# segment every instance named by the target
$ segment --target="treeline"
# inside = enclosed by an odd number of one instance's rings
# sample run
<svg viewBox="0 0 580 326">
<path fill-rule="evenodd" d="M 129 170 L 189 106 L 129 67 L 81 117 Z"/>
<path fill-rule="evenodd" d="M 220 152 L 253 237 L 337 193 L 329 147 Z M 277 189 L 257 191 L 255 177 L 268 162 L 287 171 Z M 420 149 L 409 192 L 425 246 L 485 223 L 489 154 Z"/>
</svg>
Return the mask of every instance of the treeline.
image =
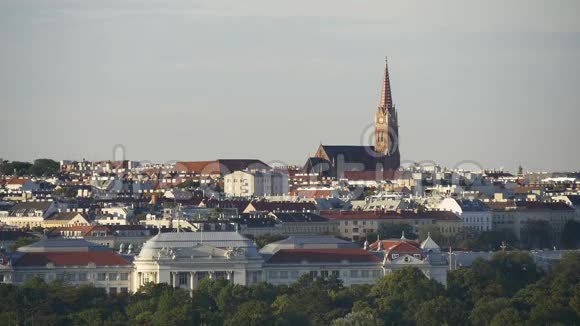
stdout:
<svg viewBox="0 0 580 326">
<path fill-rule="evenodd" d="M 203 325 L 426 325 L 580 325 L 580 253 L 569 254 L 550 272 L 543 274 L 527 254 L 520 252 L 497 253 L 490 261 L 477 260 L 472 268 L 450 272 L 448 288 L 426 278 L 419 270 L 409 268 L 387 275 L 372 286 L 345 287 L 335 278 L 313 280 L 305 276 L 292 286 L 274 286 L 263 283 L 248 287 L 232 284 L 224 280 L 203 281 L 191 297 L 189 292 L 164 285 L 149 284 L 133 295 L 108 297 L 104 290 L 91 287 L 74 288 L 58 283 L 46 284 L 39 280 L 32 280 L 22 286 L 0 285 L 0 319 L 3 325 Z"/>
<path fill-rule="evenodd" d="M 59 172 L 60 168 L 60 163 L 50 159 L 37 159 L 32 163 L 28 162 L 14 161 L 9 161 L 0 159 L 0 174 L 4 175 L 23 176 L 50 176 L 55 175 Z"/>
</svg>

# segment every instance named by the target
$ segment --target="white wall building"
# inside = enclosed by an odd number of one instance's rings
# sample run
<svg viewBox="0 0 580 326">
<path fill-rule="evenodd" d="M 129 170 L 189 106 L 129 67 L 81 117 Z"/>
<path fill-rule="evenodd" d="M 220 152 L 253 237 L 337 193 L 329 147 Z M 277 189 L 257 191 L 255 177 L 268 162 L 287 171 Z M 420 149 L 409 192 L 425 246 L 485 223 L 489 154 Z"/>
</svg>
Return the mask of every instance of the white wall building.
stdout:
<svg viewBox="0 0 580 326">
<path fill-rule="evenodd" d="M 457 199 L 451 198 L 446 198 L 439 204 L 439 209 L 451 211 L 460 216 L 463 226 L 473 231 L 479 232 L 492 230 L 492 211 L 480 200 Z"/>
<path fill-rule="evenodd" d="M 236 171 L 224 176 L 224 191 L 227 196 L 236 197 L 248 197 L 255 196 L 259 197 L 268 196 L 280 196 L 288 194 L 288 176 L 285 174 L 280 172 L 266 171 Z"/>
</svg>

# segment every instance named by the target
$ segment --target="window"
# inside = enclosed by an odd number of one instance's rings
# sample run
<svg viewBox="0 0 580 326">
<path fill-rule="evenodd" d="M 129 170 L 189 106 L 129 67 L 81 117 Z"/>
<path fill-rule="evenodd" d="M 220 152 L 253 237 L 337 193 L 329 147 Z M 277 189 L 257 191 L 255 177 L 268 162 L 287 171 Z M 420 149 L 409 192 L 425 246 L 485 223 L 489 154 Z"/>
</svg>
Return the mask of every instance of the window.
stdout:
<svg viewBox="0 0 580 326">
<path fill-rule="evenodd" d="M 117 280 L 117 273 L 109 273 L 109 277 L 108 279 L 112 281 Z"/>
<path fill-rule="evenodd" d="M 350 277 L 353 278 L 358 278 L 359 276 L 359 271 L 357 270 L 351 270 L 350 273 Z"/>
<path fill-rule="evenodd" d="M 321 277 L 324 278 L 328 278 L 329 274 L 329 271 L 321 271 Z"/>
<path fill-rule="evenodd" d="M 120 293 L 123 294 L 128 294 L 128 287 L 121 287 L 120 289 Z"/>
<path fill-rule="evenodd" d="M 317 271 L 310 271 L 309 276 L 310 274 L 310 277 L 314 279 L 315 278 L 316 278 L 318 274 Z"/>
<path fill-rule="evenodd" d="M 129 274 L 127 273 L 120 273 L 120 280 L 125 281 L 129 280 L 128 279 Z"/>
<path fill-rule="evenodd" d="M 279 275 L 280 279 L 288 279 L 288 271 L 280 271 Z"/>
<path fill-rule="evenodd" d="M 297 271 L 291 271 L 291 278 L 295 279 L 299 277 L 299 272 Z"/>
<path fill-rule="evenodd" d="M 109 294 L 112 295 L 116 295 L 117 293 L 117 289 L 116 287 L 113 287 L 109 288 Z"/>
<path fill-rule="evenodd" d="M 369 271 L 367 270 L 362 270 L 361 273 L 361 277 L 364 278 L 368 278 L 369 276 Z"/>
<path fill-rule="evenodd" d="M 86 281 L 87 279 L 87 274 L 85 273 L 79 273 L 78 276 L 78 280 L 81 281 Z"/>
<path fill-rule="evenodd" d="M 178 273 L 178 285 L 186 285 L 187 283 L 187 278 L 188 274 L 186 273 Z"/>
<path fill-rule="evenodd" d="M 97 273 L 97 280 L 100 281 L 105 281 L 106 279 L 106 273 Z"/>
<path fill-rule="evenodd" d="M 413 254 L 414 257 L 420 259 L 421 257 L 421 255 L 419 254 Z"/>
<path fill-rule="evenodd" d="M 399 254 L 392 254 L 391 257 L 393 259 L 395 259 L 399 258 Z"/>
<path fill-rule="evenodd" d="M 340 275 L 340 274 L 338 270 L 334 270 L 336 271 L 332 271 L 332 276 L 336 277 L 337 279 Z"/>
<path fill-rule="evenodd" d="M 277 279 L 278 277 L 278 272 L 276 271 L 270 271 L 269 274 L 269 278 L 272 279 Z"/>
</svg>

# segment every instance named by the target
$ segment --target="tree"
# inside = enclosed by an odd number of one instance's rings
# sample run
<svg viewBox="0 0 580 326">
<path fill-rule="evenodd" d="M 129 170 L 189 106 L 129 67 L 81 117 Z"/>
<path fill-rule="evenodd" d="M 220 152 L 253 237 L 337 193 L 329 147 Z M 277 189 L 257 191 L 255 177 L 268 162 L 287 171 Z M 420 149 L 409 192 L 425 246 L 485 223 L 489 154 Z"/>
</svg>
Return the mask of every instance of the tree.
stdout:
<svg viewBox="0 0 580 326">
<path fill-rule="evenodd" d="M 510 300 L 505 298 L 492 299 L 486 298 L 478 301 L 469 316 L 469 320 L 473 326 L 485 326 L 489 325 L 494 318 L 497 313 L 503 309 L 512 307 L 512 304 Z"/>
<path fill-rule="evenodd" d="M 199 181 L 187 180 L 177 185 L 177 187 L 182 188 L 192 189 L 200 187 L 200 183 Z"/>
<path fill-rule="evenodd" d="M 419 269 L 406 267 L 389 274 L 378 281 L 375 286 L 371 289 L 371 296 L 375 298 L 381 318 L 386 321 L 389 321 L 395 324 L 408 324 L 412 323 L 415 317 L 416 308 L 422 303 L 442 295 L 444 291 L 442 285 L 433 280 L 429 280 L 425 276 Z"/>
<path fill-rule="evenodd" d="M 229 325 L 233 326 L 242 325 L 255 326 L 268 325 L 272 325 L 274 321 L 269 305 L 263 302 L 253 300 L 244 303 L 240 305 L 238 309 L 232 318 L 227 320 L 224 325 Z"/>
<path fill-rule="evenodd" d="M 38 159 L 34 161 L 34 163 L 29 169 L 29 174 L 36 176 L 47 176 L 56 175 L 59 171 L 60 167 L 59 163 L 53 160 L 49 159 Z"/>
<path fill-rule="evenodd" d="M 463 325 L 465 320 L 464 309 L 461 302 L 442 296 L 423 302 L 420 306 L 415 315 L 417 324 L 422 325 L 431 325 L 435 326 L 444 325 Z"/>
<path fill-rule="evenodd" d="M 513 308 L 507 308 L 499 311 L 494 317 L 489 324 L 491 326 L 505 326 L 509 325 L 512 326 L 516 326 L 525 325 L 521 318 L 519 312 Z"/>
<path fill-rule="evenodd" d="M 413 227 L 411 225 L 403 223 L 395 223 L 391 224 L 385 223 L 380 223 L 378 230 L 378 234 L 381 239 L 397 239 L 402 237 L 403 231 L 406 239 L 416 239 L 417 237 L 413 231 Z"/>
<path fill-rule="evenodd" d="M 288 236 L 286 236 L 278 234 L 267 234 L 263 235 L 260 235 L 253 238 L 253 239 L 256 244 L 260 249 L 264 247 L 265 245 L 288 238 Z"/>
<path fill-rule="evenodd" d="M 331 326 L 378 326 L 383 325 L 383 321 L 379 318 L 370 310 L 364 310 L 366 311 L 361 311 L 349 313 L 345 317 L 336 319 L 332 322 Z"/>
</svg>

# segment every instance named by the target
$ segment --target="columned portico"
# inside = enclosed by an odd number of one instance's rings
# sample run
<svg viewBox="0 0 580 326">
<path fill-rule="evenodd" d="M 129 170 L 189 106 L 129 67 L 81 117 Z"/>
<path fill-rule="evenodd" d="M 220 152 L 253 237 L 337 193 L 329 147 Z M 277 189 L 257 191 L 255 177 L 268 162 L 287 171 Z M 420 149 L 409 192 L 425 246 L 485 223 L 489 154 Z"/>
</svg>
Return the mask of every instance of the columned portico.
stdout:
<svg viewBox="0 0 580 326">
<path fill-rule="evenodd" d="M 193 291 L 199 287 L 199 282 L 205 279 L 215 280 L 220 279 L 227 280 L 235 284 L 246 285 L 261 281 L 261 272 L 263 260 L 254 243 L 236 232 L 213 232 L 205 235 L 205 241 L 201 233 L 182 233 L 163 233 L 156 236 L 144 244 L 143 248 L 134 261 L 137 282 L 133 291 L 137 291 L 145 282 L 145 275 L 154 272 L 160 276 L 154 279 L 148 277 L 149 281 L 168 284 L 173 287 L 187 289 Z M 247 275 L 253 276 L 248 280 Z"/>
</svg>

